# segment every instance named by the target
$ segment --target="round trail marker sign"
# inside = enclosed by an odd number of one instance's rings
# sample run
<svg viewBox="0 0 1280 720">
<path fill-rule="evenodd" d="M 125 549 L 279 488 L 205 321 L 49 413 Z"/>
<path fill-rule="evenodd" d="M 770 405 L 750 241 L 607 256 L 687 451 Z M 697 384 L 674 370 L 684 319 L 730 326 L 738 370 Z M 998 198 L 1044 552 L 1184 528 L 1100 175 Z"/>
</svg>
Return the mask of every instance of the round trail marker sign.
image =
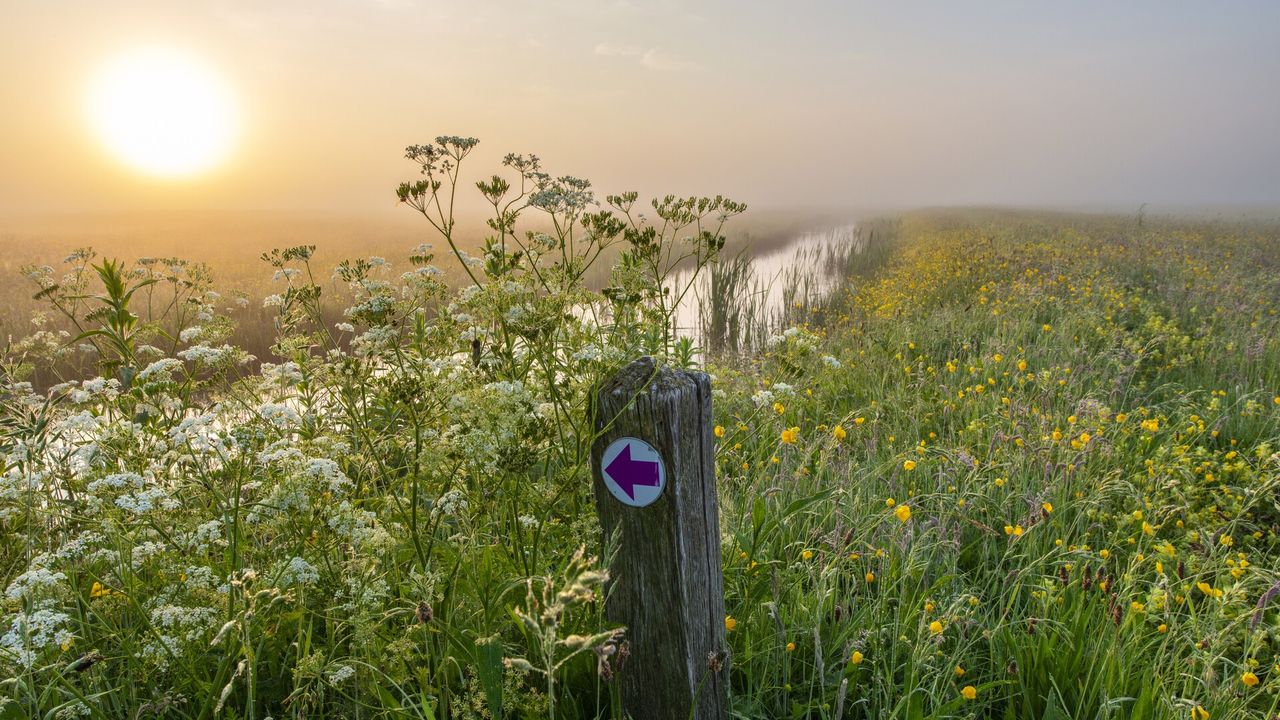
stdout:
<svg viewBox="0 0 1280 720">
<path fill-rule="evenodd" d="M 621 437 L 611 443 L 601 457 L 601 474 L 605 485 L 615 498 L 626 505 L 634 507 L 645 507 L 655 502 L 662 493 L 666 483 L 665 465 L 658 451 L 646 441 L 633 437 Z"/>
</svg>

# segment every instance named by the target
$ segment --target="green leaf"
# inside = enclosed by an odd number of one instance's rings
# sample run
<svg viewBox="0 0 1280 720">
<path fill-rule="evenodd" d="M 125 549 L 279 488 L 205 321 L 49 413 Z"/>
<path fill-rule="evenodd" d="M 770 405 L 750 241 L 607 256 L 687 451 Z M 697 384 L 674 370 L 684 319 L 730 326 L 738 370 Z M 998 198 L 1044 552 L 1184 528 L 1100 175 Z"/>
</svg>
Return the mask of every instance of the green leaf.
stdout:
<svg viewBox="0 0 1280 720">
<path fill-rule="evenodd" d="M 498 637 L 476 640 L 476 658 L 477 672 L 486 700 L 490 714 L 494 720 L 502 720 L 503 716 L 502 706 L 503 696 L 503 645 Z"/>
</svg>

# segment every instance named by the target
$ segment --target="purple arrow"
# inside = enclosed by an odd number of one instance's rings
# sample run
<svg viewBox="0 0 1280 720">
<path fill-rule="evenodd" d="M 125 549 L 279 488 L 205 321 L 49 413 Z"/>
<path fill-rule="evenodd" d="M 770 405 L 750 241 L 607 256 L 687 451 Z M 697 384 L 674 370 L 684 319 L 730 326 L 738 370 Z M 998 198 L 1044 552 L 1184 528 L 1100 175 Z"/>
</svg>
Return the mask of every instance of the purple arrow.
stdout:
<svg viewBox="0 0 1280 720">
<path fill-rule="evenodd" d="M 658 462 L 633 460 L 631 456 L 631 444 L 627 443 L 622 450 L 610 463 L 605 470 L 614 481 L 634 502 L 635 498 L 634 487 L 639 486 L 655 487 L 660 485 L 659 466 Z"/>
</svg>

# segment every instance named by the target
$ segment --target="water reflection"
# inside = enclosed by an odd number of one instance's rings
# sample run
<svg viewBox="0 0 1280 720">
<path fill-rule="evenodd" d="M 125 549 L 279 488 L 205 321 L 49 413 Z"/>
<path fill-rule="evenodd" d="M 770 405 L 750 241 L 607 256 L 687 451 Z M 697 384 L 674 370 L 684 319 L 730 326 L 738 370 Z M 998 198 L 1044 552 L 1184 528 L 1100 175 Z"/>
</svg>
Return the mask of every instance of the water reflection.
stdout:
<svg viewBox="0 0 1280 720">
<path fill-rule="evenodd" d="M 690 337 L 710 353 L 746 351 L 759 346 L 768 335 L 792 324 L 806 309 L 823 300 L 844 283 L 852 260 L 866 245 L 858 224 L 849 224 L 802 233 L 782 245 L 757 254 L 749 247 L 740 254 L 726 257 L 703 273 L 676 308 L 675 323 L 679 335 Z M 668 285 L 672 288 L 684 288 L 689 281 L 689 269 L 675 273 Z"/>
</svg>

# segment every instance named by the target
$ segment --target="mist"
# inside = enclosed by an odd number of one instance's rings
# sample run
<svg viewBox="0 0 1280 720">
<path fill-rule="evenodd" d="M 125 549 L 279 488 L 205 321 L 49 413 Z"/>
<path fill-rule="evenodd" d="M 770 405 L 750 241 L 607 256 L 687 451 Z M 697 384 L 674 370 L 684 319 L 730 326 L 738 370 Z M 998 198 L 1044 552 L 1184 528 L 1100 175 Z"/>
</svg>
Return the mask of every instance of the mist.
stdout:
<svg viewBox="0 0 1280 720">
<path fill-rule="evenodd" d="M 1137 208 L 1274 206 L 1280 198 L 1280 7 L 1274 3 L 982 3 L 778 3 L 591 1 L 448 3 L 407 0 L 350 0 L 338 2 L 100 3 L 9 1 L 0 40 L 0 143 L 0 225 L 10 230 L 53 216 L 115 217 L 122 213 L 255 213 L 334 214 L 399 224 L 392 189 L 414 170 L 402 158 L 403 146 L 451 133 L 481 138 L 472 170 L 478 180 L 507 152 L 537 152 L 550 171 L 590 178 L 601 192 L 722 193 L 758 208 L 865 208 L 959 205 Z M 94 69 L 120 49 L 156 43 L 188 49 L 219 70 L 237 97 L 243 127 L 232 155 L 213 172 L 179 181 L 157 181 L 118 166 L 87 131 L 83 97 Z"/>
</svg>

